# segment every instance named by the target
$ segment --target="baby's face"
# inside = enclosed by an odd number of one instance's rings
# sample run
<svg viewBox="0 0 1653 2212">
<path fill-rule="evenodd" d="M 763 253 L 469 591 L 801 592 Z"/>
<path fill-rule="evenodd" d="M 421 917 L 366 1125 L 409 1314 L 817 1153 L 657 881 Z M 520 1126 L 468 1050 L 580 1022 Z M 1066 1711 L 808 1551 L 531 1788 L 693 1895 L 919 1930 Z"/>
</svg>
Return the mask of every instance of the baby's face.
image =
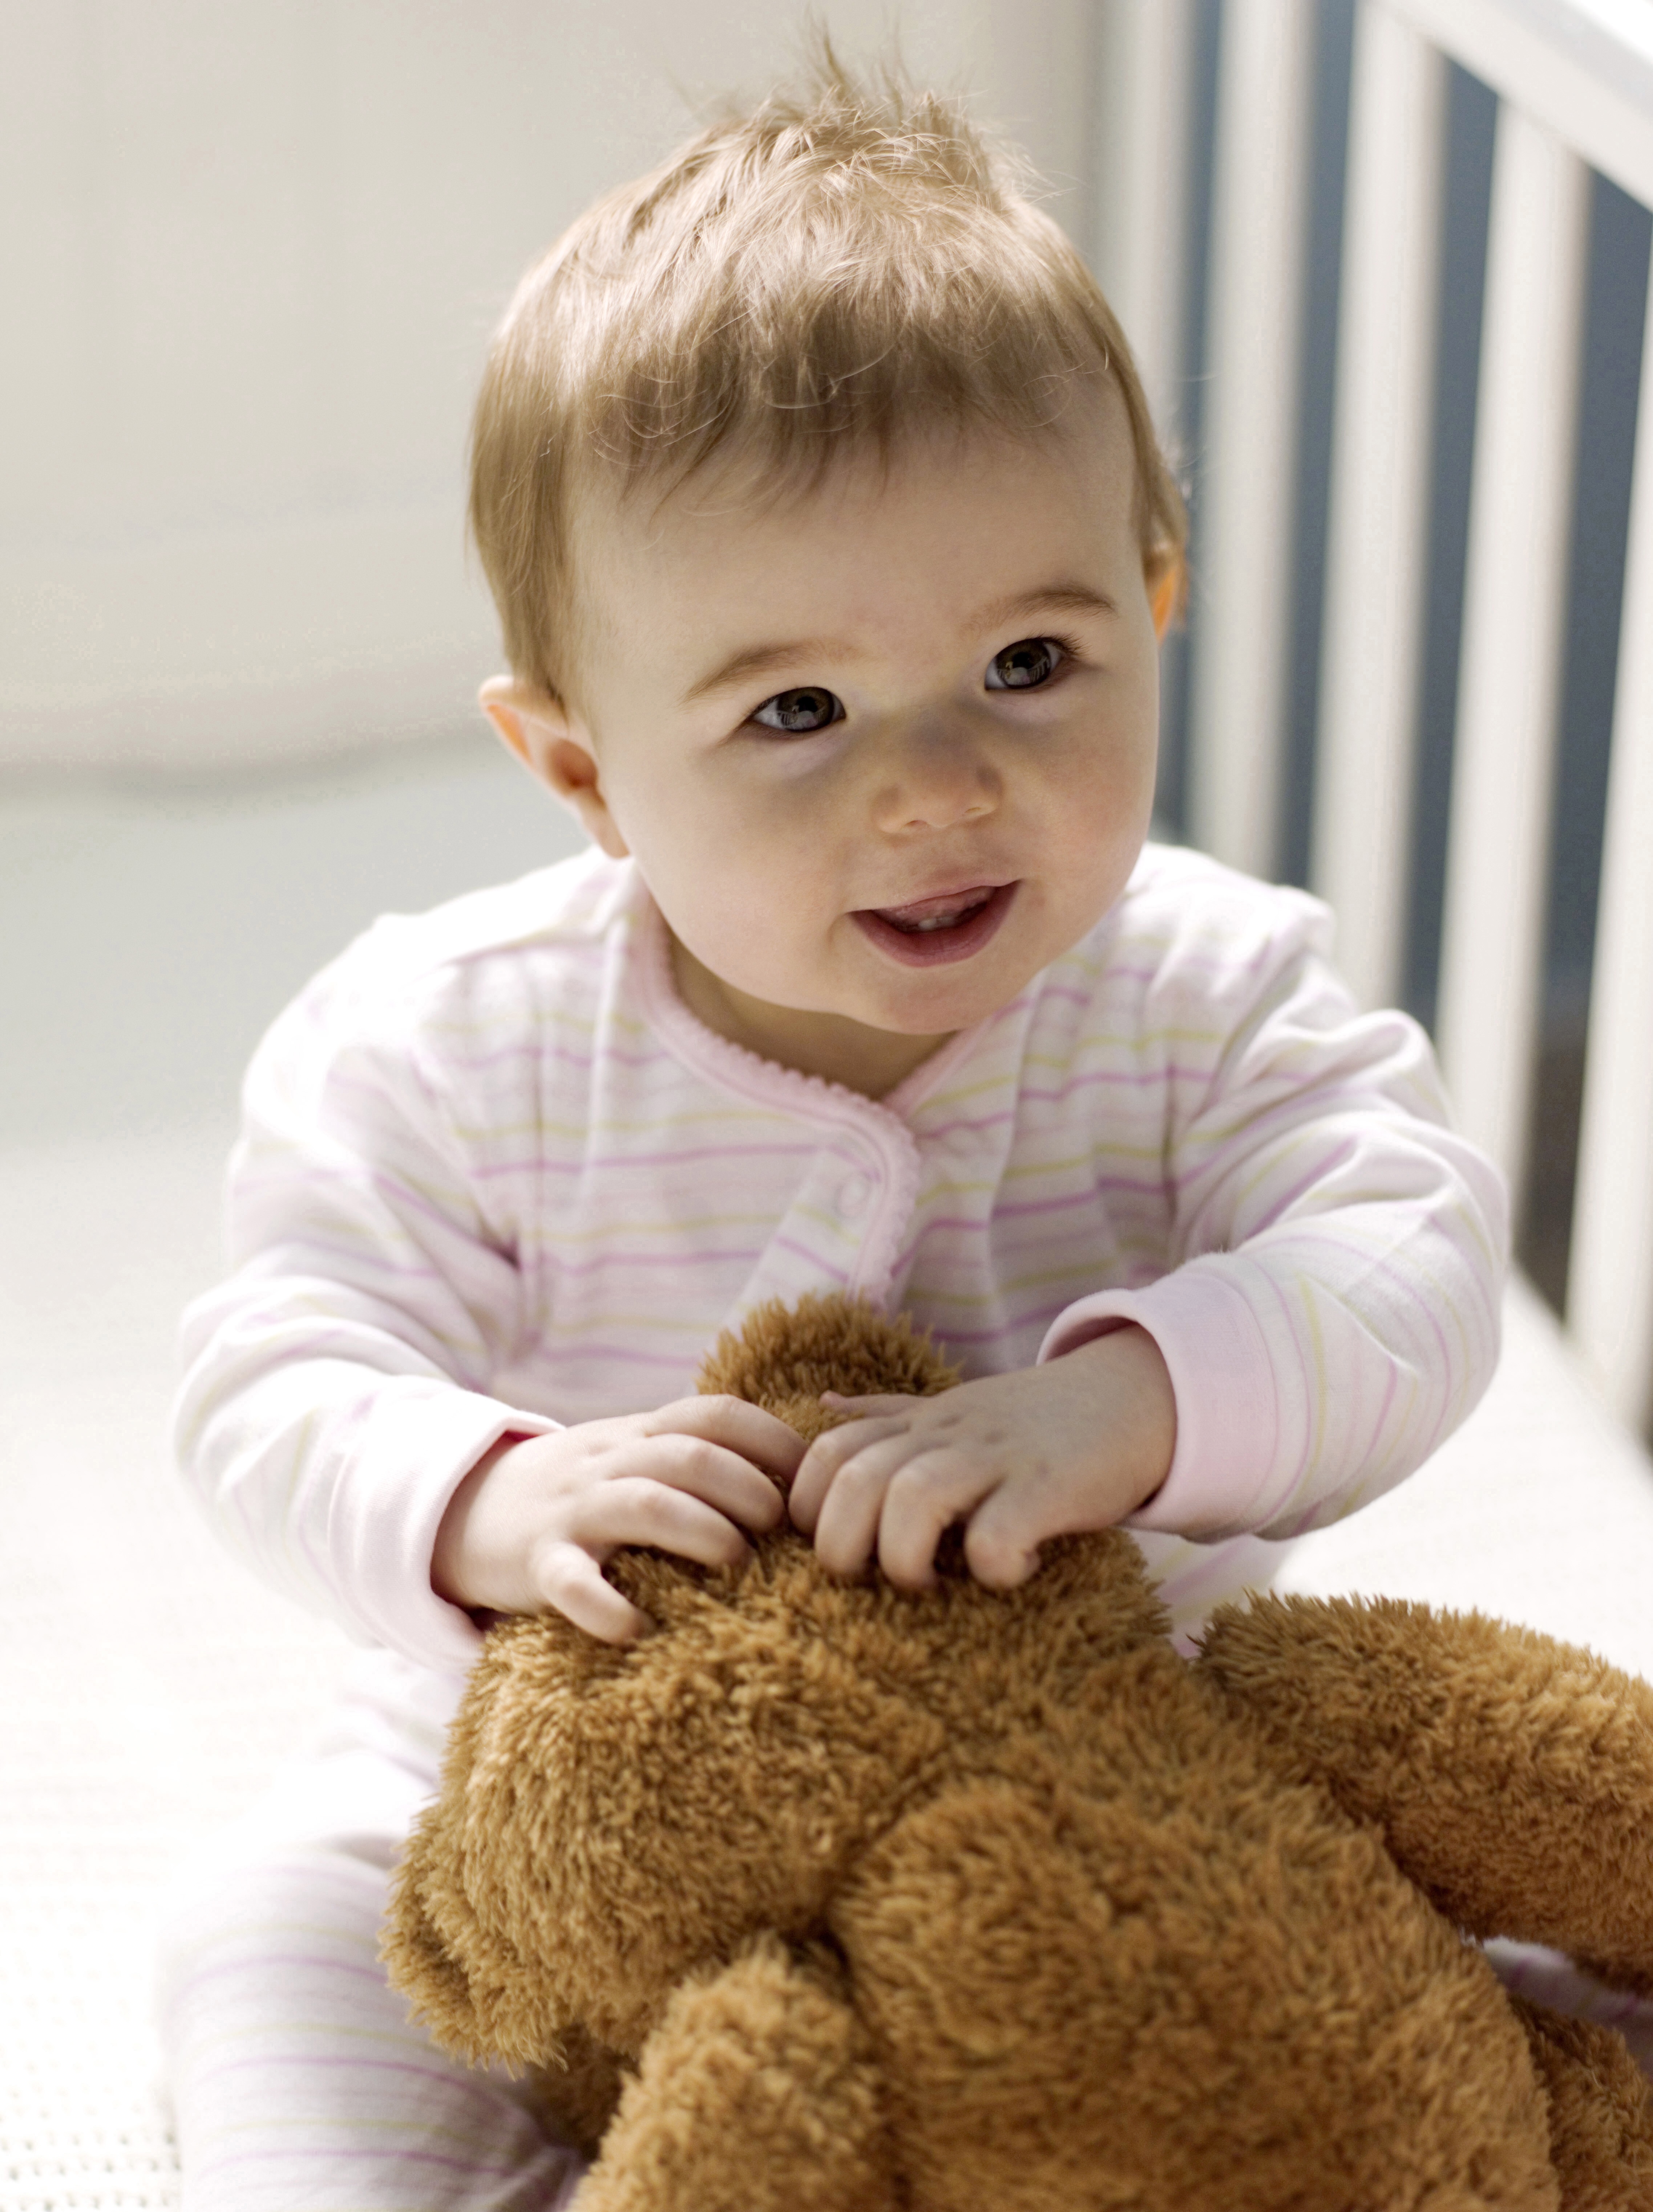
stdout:
<svg viewBox="0 0 1653 2212">
<path fill-rule="evenodd" d="M 1133 453 L 1122 404 L 1109 392 L 1060 439 L 1032 445 L 980 434 L 906 448 L 885 473 L 874 460 L 846 465 L 816 489 L 754 504 L 736 479 L 695 479 L 657 509 L 644 501 L 581 518 L 578 552 L 589 624 L 580 656 L 578 714 L 556 711 L 521 749 L 610 851 L 630 851 L 672 932 L 679 988 L 702 1020 L 755 1051 L 878 1096 L 916 1065 L 942 1036 L 991 1015 L 1088 930 L 1121 892 L 1146 836 L 1153 787 L 1158 708 L 1157 634 L 1133 515 Z"/>
</svg>

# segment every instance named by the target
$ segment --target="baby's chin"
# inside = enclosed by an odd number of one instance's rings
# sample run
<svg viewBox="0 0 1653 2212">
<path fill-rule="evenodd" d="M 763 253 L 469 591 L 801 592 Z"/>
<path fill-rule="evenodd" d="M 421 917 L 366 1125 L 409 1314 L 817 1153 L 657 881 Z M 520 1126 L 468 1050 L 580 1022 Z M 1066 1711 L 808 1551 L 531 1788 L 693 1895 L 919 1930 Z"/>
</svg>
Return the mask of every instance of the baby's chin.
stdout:
<svg viewBox="0 0 1653 2212">
<path fill-rule="evenodd" d="M 963 967 L 918 968 L 857 979 L 857 985 L 835 1000 L 839 1019 L 869 1034 L 915 1041 L 927 1038 L 934 1042 L 988 1020 L 1008 1006 L 1044 963 L 996 958 Z"/>
</svg>

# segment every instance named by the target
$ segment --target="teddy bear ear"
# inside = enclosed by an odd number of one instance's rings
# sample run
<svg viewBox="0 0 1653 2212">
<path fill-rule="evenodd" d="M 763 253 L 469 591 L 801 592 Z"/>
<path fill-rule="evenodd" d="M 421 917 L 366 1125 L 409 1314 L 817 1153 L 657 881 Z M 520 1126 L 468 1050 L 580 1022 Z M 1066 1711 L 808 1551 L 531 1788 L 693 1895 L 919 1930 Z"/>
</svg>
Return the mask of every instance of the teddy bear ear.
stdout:
<svg viewBox="0 0 1653 2212">
<path fill-rule="evenodd" d="M 868 1300 L 842 1293 L 809 1294 L 790 1306 L 777 1298 L 753 1310 L 738 1334 L 725 1331 L 703 1364 L 698 1379 L 701 1392 L 727 1394 L 758 1404 L 809 1436 L 833 1419 L 818 1407 L 820 1395 L 830 1390 L 850 1396 L 893 1394 L 928 1396 L 954 1387 L 962 1371 L 944 1358 L 926 1332 L 916 1331 L 906 1316 L 888 1317 Z"/>
</svg>

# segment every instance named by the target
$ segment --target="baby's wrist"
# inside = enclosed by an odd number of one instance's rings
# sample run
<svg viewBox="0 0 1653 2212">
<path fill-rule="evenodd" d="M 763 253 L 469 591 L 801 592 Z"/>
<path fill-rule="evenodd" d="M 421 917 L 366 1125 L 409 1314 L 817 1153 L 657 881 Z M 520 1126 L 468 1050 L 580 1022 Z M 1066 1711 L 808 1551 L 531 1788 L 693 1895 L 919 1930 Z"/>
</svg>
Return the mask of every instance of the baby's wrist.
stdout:
<svg viewBox="0 0 1653 2212">
<path fill-rule="evenodd" d="M 1174 1460 L 1176 1438 L 1176 1401 L 1169 1370 L 1154 1337 L 1137 1324 L 1127 1322 L 1062 1355 L 1060 1364 L 1074 1361 L 1090 1368 L 1097 1383 L 1098 1409 L 1107 1423 L 1109 1478 L 1121 1497 L 1115 1519 L 1123 1519 L 1142 1508 L 1163 1487 Z"/>
<path fill-rule="evenodd" d="M 430 1572 L 431 1589 L 439 1598 L 467 1611 L 501 1609 L 505 1601 L 499 1582 L 500 1560 L 491 1556 L 498 1548 L 483 1542 L 477 1516 L 485 1489 L 503 1460 L 532 1437 L 514 1431 L 498 1439 L 464 1476 L 449 1499 L 434 1541 Z"/>
</svg>

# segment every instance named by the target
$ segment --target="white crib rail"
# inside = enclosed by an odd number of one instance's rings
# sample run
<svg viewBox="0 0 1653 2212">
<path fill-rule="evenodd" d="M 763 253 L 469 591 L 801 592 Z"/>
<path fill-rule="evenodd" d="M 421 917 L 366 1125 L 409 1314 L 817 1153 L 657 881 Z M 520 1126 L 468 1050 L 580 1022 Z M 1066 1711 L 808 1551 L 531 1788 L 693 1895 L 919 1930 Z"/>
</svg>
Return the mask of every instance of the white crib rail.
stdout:
<svg viewBox="0 0 1653 2212">
<path fill-rule="evenodd" d="M 1343 965 L 1364 1000 L 1392 1000 L 1401 989 L 1411 880 L 1441 225 L 1446 58 L 1479 76 L 1499 98 L 1483 318 L 1437 1017 L 1442 1059 L 1463 1121 L 1522 1188 L 1539 1030 L 1570 542 L 1590 167 L 1653 206 L 1653 8 L 1644 0 L 1358 0 L 1350 110 L 1310 873 L 1338 912 Z M 1291 561 L 1315 11 L 1309 0 L 1221 0 L 1207 355 L 1188 781 L 1189 834 L 1223 857 L 1267 874 L 1280 860 Z M 1568 1324 L 1617 1413 L 1638 1428 L 1653 1425 L 1653 335 L 1645 349 L 1571 1260 Z M 1126 326 L 1152 322 L 1154 389 L 1173 390 L 1165 277 L 1149 274 L 1179 220 L 1165 191 L 1144 180 L 1175 139 L 1163 118 L 1185 91 L 1193 0 L 1103 0 L 1103 56 L 1134 56 L 1130 98 L 1115 97 L 1098 237 Z"/>
<path fill-rule="evenodd" d="M 1212 378 L 1206 441 L 1211 459 L 1205 531 L 1212 586 L 1201 607 L 1200 650 L 1195 661 L 1190 824 L 1194 841 L 1233 865 L 1267 875 L 1276 867 L 1290 599 L 1289 575 L 1309 117 L 1309 56 L 1311 52 L 1311 0 L 1226 0 L 1222 37 L 1213 198 L 1210 347 L 1221 372 Z M 1220 728 L 1221 742 L 1200 742 Z"/>
<path fill-rule="evenodd" d="M 1191 0 L 1131 0 L 1113 11 L 1104 31 L 1105 64 L 1098 76 L 1091 221 L 1103 287 L 1124 319 L 1157 423 L 1174 423 L 1181 375 L 1185 280 L 1182 253 L 1188 232 L 1194 26 Z"/>
<path fill-rule="evenodd" d="M 1644 204 L 1653 204 L 1653 26 L 1645 0 L 1382 0 L 1444 52 L 1481 78 L 1510 104 L 1549 130 L 1582 159 Z"/>
<path fill-rule="evenodd" d="M 1637 1428 L 1653 1426 L 1653 341 L 1645 343 L 1619 668 L 1569 1283 L 1568 1325 L 1618 1414 Z M 1511 349 L 1491 332 L 1498 257 L 1521 260 L 1551 289 L 1554 322 L 1527 374 L 1550 380 L 1552 416 L 1537 448 L 1510 447 L 1506 466 L 1557 469 L 1571 407 L 1563 388 L 1577 356 L 1569 322 L 1577 313 L 1583 163 L 1595 167 L 1644 204 L 1653 204 L 1653 10 L 1633 0 L 1389 0 L 1393 8 L 1503 96 L 1499 153 L 1483 361 Z M 1443 1045 L 1450 1077 L 1474 1127 L 1487 1127 L 1500 1158 L 1518 1176 L 1538 978 L 1537 919 L 1545 889 L 1541 855 L 1548 793 L 1541 732 L 1523 726 L 1520 791 L 1506 815 L 1509 872 L 1523 878 L 1505 893 L 1510 932 L 1500 951 L 1469 895 L 1470 876 L 1497 866 L 1494 830 L 1455 829 L 1443 977 L 1455 1012 L 1443 1008 Z M 1552 559 L 1553 608 L 1559 607 L 1563 519 L 1534 511 L 1536 560 Z M 1501 560 L 1488 523 L 1486 548 L 1472 543 L 1470 589 L 1491 597 L 1486 574 Z M 1517 134 L 1536 201 L 1530 213 L 1513 204 L 1520 187 L 1510 175 Z M 1489 784 L 1497 775 L 1498 734 L 1488 716 L 1480 772 Z M 1542 669 L 1535 627 L 1527 662 L 1553 697 L 1554 669 Z M 1477 451 L 1477 507 L 1504 495 L 1483 477 Z M 1459 757 L 1468 729 L 1468 634 Z"/>
<path fill-rule="evenodd" d="M 1617 1412 L 1634 1426 L 1653 1421 L 1653 328 L 1644 341 L 1622 629 L 1570 1277 L 1569 1322 Z"/>
<path fill-rule="evenodd" d="M 1392 1004 L 1401 992 L 1425 577 L 1416 550 L 1425 537 L 1445 72 L 1434 46 L 1385 10 L 1366 9 L 1357 23 L 1350 138 L 1320 721 L 1321 732 L 1313 840 L 1316 873 L 1340 908 L 1340 960 L 1356 993 L 1369 1005 Z"/>
<path fill-rule="evenodd" d="M 1497 1160 L 1517 1191 L 1522 1181 L 1533 1055 L 1536 1041 L 1562 635 L 1565 608 L 1586 203 L 1583 165 L 1543 127 L 1507 104 L 1499 113 L 1493 180 L 1459 695 L 1437 1036 L 1443 1070 L 1464 1127 Z M 1340 908 L 1342 885 L 1328 879 L 1324 891 Z"/>
</svg>

